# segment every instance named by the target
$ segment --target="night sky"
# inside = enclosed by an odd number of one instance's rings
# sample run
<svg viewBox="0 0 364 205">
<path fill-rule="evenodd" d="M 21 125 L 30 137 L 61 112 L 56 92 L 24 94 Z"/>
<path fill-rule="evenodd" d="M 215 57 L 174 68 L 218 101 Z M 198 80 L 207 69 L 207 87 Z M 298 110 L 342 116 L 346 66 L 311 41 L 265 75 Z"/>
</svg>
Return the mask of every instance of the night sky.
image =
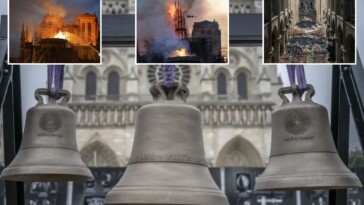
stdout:
<svg viewBox="0 0 364 205">
<path fill-rule="evenodd" d="M 100 0 L 11 0 L 9 5 L 10 31 L 10 51 L 11 57 L 19 57 L 19 51 L 21 32 L 22 27 L 23 23 L 28 26 L 30 31 L 33 31 L 35 25 L 40 24 L 42 20 L 44 15 L 48 13 L 53 13 L 63 15 L 65 23 L 75 21 L 77 15 L 81 14 L 86 13 L 96 14 L 98 18 L 100 24 Z"/>
</svg>

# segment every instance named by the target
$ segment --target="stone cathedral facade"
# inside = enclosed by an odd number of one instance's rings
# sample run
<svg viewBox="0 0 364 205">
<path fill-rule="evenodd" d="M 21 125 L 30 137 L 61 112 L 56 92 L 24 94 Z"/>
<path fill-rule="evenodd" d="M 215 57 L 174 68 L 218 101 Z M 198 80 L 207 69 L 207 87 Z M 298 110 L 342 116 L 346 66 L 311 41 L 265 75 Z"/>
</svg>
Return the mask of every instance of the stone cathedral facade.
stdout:
<svg viewBox="0 0 364 205">
<path fill-rule="evenodd" d="M 187 101 L 200 109 L 203 116 L 203 135 L 207 160 L 210 166 L 234 166 L 257 167 L 265 166 L 266 161 L 269 156 L 271 139 L 271 114 L 273 110 L 280 102 L 276 94 L 282 83 L 276 73 L 276 67 L 262 66 L 261 47 L 250 47 L 242 48 L 230 47 L 230 66 L 177 66 L 175 72 L 175 80 L 188 86 L 191 94 Z M 75 111 L 77 118 L 77 137 L 79 149 L 83 159 L 89 166 L 110 167 L 127 166 L 132 147 L 135 129 L 135 119 L 137 111 L 140 107 L 153 101 L 148 89 L 152 84 L 163 79 L 163 73 L 160 66 L 138 66 L 134 65 L 135 57 L 135 48 L 103 48 L 103 66 L 67 66 L 65 73 L 65 89 L 71 90 L 72 96 L 69 106 Z M 111 0 L 103 3 L 103 12 L 112 14 L 129 13 L 134 12 L 134 1 Z M 230 1 L 231 12 L 261 12 L 261 1 L 241 1 Z"/>
</svg>

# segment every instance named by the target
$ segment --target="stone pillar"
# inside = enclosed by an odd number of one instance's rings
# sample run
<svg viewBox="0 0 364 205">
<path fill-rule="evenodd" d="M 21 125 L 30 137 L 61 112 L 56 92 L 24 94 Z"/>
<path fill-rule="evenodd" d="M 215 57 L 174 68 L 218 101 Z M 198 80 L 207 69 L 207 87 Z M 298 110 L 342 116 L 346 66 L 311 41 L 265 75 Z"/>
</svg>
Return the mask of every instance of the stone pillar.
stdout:
<svg viewBox="0 0 364 205">
<path fill-rule="evenodd" d="M 335 41 L 336 57 L 336 63 L 340 63 L 342 62 L 342 58 L 341 45 L 341 37 L 339 37 L 335 36 Z"/>
<path fill-rule="evenodd" d="M 280 55 L 280 47 L 281 35 L 278 35 L 280 36 L 276 39 L 274 47 L 274 63 L 279 63 Z"/>
<path fill-rule="evenodd" d="M 285 28 L 282 30 L 281 39 L 282 37 L 283 49 L 283 53 L 287 52 L 286 51 L 286 36 L 287 30 Z"/>
</svg>

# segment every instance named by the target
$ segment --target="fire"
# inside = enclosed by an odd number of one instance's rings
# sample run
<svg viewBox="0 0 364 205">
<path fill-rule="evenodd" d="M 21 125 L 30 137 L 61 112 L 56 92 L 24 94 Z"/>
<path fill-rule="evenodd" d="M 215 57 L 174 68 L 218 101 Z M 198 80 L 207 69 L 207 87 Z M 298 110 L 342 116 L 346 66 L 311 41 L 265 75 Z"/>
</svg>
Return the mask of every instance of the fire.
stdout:
<svg viewBox="0 0 364 205">
<path fill-rule="evenodd" d="M 188 55 L 187 52 L 188 51 L 184 48 L 179 49 L 181 50 L 176 50 L 175 52 L 178 57 L 183 57 Z"/>
<path fill-rule="evenodd" d="M 173 3 L 169 5 L 168 9 L 168 13 L 171 18 L 174 19 L 176 11 L 176 8 L 174 4 Z"/>
<path fill-rule="evenodd" d="M 56 34 L 54 38 L 61 39 L 66 39 L 66 37 L 60 30 L 57 35 Z"/>
<path fill-rule="evenodd" d="M 176 8 L 174 4 L 175 3 L 170 3 L 172 4 L 169 4 L 167 8 L 168 20 L 171 26 L 173 25 L 174 20 L 176 13 Z"/>
</svg>

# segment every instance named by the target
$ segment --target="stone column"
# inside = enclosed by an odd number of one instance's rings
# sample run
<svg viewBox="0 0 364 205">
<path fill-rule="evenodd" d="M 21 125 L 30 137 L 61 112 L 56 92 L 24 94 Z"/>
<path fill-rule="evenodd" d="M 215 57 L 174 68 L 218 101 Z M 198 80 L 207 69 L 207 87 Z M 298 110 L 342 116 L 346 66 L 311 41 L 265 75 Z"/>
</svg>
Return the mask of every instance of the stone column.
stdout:
<svg viewBox="0 0 364 205">
<path fill-rule="evenodd" d="M 336 63 L 340 63 L 342 62 L 342 58 L 341 45 L 341 37 L 339 37 L 335 36 L 335 43 L 336 47 L 335 45 L 336 53 Z"/>
<path fill-rule="evenodd" d="M 280 47 L 281 35 L 278 35 L 280 36 L 276 39 L 274 47 L 275 48 L 274 55 L 274 63 L 279 63 L 280 55 Z"/>
<path fill-rule="evenodd" d="M 282 37 L 283 49 L 283 53 L 287 52 L 286 51 L 286 36 L 287 30 L 285 28 L 282 30 L 281 39 Z"/>
</svg>

